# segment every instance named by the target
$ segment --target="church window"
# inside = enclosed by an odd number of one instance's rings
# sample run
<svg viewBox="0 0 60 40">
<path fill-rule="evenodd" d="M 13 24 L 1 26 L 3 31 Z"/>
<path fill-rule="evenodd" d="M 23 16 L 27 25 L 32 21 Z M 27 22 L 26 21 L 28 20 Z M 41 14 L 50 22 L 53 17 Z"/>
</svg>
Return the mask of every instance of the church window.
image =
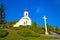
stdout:
<svg viewBox="0 0 60 40">
<path fill-rule="evenodd" d="M 27 25 L 27 20 L 26 23 Z"/>
<path fill-rule="evenodd" d="M 27 12 L 26 15 L 27 17 Z"/>
<path fill-rule="evenodd" d="M 25 21 L 24 24 L 25 26 Z"/>
</svg>

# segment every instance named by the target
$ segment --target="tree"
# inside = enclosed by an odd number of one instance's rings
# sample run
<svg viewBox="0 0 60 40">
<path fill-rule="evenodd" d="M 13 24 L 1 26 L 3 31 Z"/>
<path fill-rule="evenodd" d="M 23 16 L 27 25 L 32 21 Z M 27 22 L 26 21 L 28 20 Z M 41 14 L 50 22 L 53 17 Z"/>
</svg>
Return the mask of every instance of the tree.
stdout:
<svg viewBox="0 0 60 40">
<path fill-rule="evenodd" d="M 55 32 L 59 32 L 57 31 L 59 30 L 57 26 L 56 25 Z"/>
<path fill-rule="evenodd" d="M 35 32 L 40 34 L 44 34 L 44 29 L 41 27 L 35 22 L 34 22 L 30 28 L 31 28 L 31 30 Z"/>
<path fill-rule="evenodd" d="M 37 23 L 35 21 L 32 25 L 32 26 L 37 27 L 38 27 Z"/>
<path fill-rule="evenodd" d="M 54 26 L 52 26 L 47 23 L 47 28 L 48 32 L 54 32 Z"/>
<path fill-rule="evenodd" d="M 0 24 L 4 24 L 5 22 L 5 16 L 4 7 L 1 3 L 0 8 Z"/>
<path fill-rule="evenodd" d="M 3 28 L 6 26 L 5 21 L 5 16 L 4 7 L 2 3 L 0 6 L 0 27 Z"/>
</svg>

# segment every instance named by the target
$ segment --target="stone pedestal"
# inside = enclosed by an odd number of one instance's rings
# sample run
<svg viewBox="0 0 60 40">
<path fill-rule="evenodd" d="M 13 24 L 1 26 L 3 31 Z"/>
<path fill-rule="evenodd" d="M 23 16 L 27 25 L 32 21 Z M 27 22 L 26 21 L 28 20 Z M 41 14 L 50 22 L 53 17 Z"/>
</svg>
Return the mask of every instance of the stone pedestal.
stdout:
<svg viewBox="0 0 60 40">
<path fill-rule="evenodd" d="M 48 35 L 48 32 L 45 32 L 45 35 Z"/>
</svg>

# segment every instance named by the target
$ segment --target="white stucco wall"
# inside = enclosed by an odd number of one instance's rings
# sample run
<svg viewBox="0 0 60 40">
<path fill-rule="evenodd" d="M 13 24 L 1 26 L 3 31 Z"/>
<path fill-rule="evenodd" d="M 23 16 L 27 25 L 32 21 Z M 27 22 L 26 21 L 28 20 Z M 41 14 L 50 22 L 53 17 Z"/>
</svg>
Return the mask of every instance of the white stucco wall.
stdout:
<svg viewBox="0 0 60 40">
<path fill-rule="evenodd" d="M 25 11 L 24 13 L 24 17 L 21 18 L 17 23 L 12 26 L 17 27 L 19 27 L 21 25 L 26 26 L 27 25 L 31 25 L 31 20 L 28 16 L 28 11 Z M 27 12 L 27 16 L 26 14 Z"/>
</svg>

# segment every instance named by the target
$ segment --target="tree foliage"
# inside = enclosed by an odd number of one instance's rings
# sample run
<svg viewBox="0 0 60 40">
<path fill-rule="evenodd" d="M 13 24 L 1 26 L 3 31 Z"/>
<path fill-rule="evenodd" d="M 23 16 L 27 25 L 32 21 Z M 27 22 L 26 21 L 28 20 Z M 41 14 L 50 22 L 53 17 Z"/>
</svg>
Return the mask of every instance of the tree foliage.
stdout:
<svg viewBox="0 0 60 40">
<path fill-rule="evenodd" d="M 39 26 L 38 25 L 35 21 L 30 28 L 32 28 L 30 29 L 37 33 L 42 34 L 44 34 L 45 33 L 43 27 Z"/>
<path fill-rule="evenodd" d="M 59 30 L 57 26 L 56 25 L 55 31 L 58 32 L 58 30 Z"/>
<path fill-rule="evenodd" d="M 54 26 L 52 26 L 48 24 L 47 23 L 47 28 L 50 33 L 51 31 L 54 32 Z"/>
<path fill-rule="evenodd" d="M 8 35 L 8 34 L 7 30 L 4 30 L 0 29 L 0 37 L 4 37 Z"/>
<path fill-rule="evenodd" d="M 4 7 L 1 3 L 0 8 L 0 24 L 4 24 L 5 22 L 5 16 Z"/>
<path fill-rule="evenodd" d="M 60 28 L 59 30 L 58 26 L 56 26 L 55 31 L 57 34 L 60 34 Z"/>
</svg>

